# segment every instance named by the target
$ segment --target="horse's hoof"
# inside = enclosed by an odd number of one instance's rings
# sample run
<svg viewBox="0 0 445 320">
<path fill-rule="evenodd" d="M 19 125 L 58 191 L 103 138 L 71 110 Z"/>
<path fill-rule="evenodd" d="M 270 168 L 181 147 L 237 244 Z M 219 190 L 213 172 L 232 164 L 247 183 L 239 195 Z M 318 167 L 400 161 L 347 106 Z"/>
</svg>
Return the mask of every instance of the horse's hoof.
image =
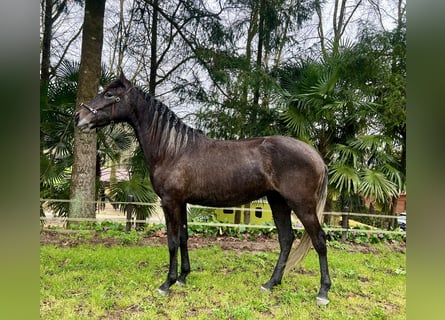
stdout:
<svg viewBox="0 0 445 320">
<path fill-rule="evenodd" d="M 159 288 L 158 290 L 158 294 L 162 296 L 167 296 L 169 293 L 168 289 L 167 291 Z"/>
<path fill-rule="evenodd" d="M 262 290 L 260 291 L 269 292 L 271 291 L 271 289 L 263 286 L 262 285 L 260 289 Z"/>
<path fill-rule="evenodd" d="M 178 280 L 176 283 L 176 285 L 181 286 L 185 286 L 186 284 L 187 283 Z"/>
<path fill-rule="evenodd" d="M 329 302 L 329 299 L 322 297 L 318 297 L 318 296 L 316 297 L 317 305 L 321 306 L 325 306 L 325 305 L 329 304 L 330 300 Z"/>
</svg>

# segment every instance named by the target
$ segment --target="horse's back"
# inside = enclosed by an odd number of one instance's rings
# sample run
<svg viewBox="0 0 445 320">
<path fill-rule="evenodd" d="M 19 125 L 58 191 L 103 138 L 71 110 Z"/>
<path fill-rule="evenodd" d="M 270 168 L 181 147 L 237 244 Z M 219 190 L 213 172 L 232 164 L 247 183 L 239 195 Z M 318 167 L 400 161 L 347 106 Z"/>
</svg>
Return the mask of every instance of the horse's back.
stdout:
<svg viewBox="0 0 445 320">
<path fill-rule="evenodd" d="M 309 199 L 315 200 L 320 183 L 324 179 L 325 171 L 325 165 L 321 156 L 313 147 L 302 141 L 288 137 L 282 136 L 273 136 L 265 139 L 262 145 L 263 151 L 265 158 L 268 158 L 267 171 L 270 183 L 277 192 L 287 199 L 293 199 L 295 203 L 303 202 Z"/>
<path fill-rule="evenodd" d="M 290 137 L 277 135 L 237 140 L 214 140 L 200 151 L 194 153 L 195 163 L 200 163 L 199 167 L 203 170 L 209 169 L 209 174 L 221 171 L 226 173 L 233 172 L 235 176 L 252 173 L 266 173 L 272 175 L 276 175 L 290 170 L 312 172 L 321 175 L 324 171 L 325 165 L 323 160 L 319 153 L 310 145 L 302 141 Z"/>
<path fill-rule="evenodd" d="M 271 136 L 265 138 L 262 144 L 263 148 L 276 163 L 295 164 L 291 166 L 294 167 L 295 165 L 302 166 L 307 166 L 324 171 L 324 161 L 316 149 L 303 141 L 293 138 L 285 136 Z"/>
</svg>

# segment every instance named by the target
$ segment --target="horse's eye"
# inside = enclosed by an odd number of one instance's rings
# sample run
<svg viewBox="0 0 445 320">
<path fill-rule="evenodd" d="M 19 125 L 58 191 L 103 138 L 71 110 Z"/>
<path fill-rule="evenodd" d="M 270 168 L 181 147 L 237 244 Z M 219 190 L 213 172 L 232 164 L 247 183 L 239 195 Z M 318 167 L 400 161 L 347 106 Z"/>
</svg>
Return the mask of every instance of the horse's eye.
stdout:
<svg viewBox="0 0 445 320">
<path fill-rule="evenodd" d="M 113 98 L 114 97 L 112 93 L 108 92 L 107 91 L 104 95 L 105 98 Z"/>
</svg>

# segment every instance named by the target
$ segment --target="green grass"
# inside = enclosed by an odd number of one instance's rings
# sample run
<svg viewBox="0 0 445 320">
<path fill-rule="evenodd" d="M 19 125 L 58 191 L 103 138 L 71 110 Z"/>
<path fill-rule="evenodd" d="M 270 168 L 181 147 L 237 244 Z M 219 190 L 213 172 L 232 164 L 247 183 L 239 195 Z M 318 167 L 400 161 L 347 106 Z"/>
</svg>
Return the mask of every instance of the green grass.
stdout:
<svg viewBox="0 0 445 320">
<path fill-rule="evenodd" d="M 260 285 L 266 282 L 271 274 L 279 252 L 260 252 L 254 253 L 229 251 L 216 247 L 190 250 L 192 269 L 186 287 L 172 286 L 170 296 L 159 296 L 156 289 L 164 280 L 168 266 L 168 250 L 164 247 L 83 245 L 73 248 L 62 248 L 51 245 L 40 246 L 40 314 L 43 319 L 245 319 L 405 319 L 406 305 L 405 279 L 405 254 L 395 251 L 387 244 L 372 245 L 373 252 L 367 253 L 356 252 L 351 244 L 331 243 L 329 250 L 330 271 L 333 284 L 330 293 L 331 303 L 326 307 L 317 307 L 315 300 L 319 287 L 318 258 L 312 249 L 299 269 L 285 276 L 282 284 L 270 292 L 260 292 Z"/>
</svg>

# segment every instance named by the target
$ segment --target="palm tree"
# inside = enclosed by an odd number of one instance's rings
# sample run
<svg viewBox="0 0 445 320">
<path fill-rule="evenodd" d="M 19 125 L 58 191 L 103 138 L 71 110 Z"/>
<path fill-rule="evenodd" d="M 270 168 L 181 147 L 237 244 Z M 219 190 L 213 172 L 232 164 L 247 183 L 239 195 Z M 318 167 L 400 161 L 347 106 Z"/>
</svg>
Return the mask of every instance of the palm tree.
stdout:
<svg viewBox="0 0 445 320">
<path fill-rule="evenodd" d="M 366 77 L 364 67 L 368 67 L 362 63 L 363 55 L 357 55 L 353 45 L 345 45 L 336 53 L 328 56 L 320 62 L 312 61 L 305 61 L 295 66 L 287 66 L 281 78 L 280 98 L 284 106 L 283 118 L 292 132 L 301 139 L 313 144 L 319 151 L 328 165 L 330 176 L 330 194 L 326 210 L 331 211 L 331 201 L 334 197 L 343 201 L 340 210 L 344 210 L 344 203 L 348 202 L 349 210 L 361 210 L 362 203 L 354 203 L 353 199 L 364 198 L 376 201 L 387 207 L 403 187 L 400 168 L 394 156 L 397 148 L 382 130 L 382 124 L 378 115 L 379 105 L 373 101 L 373 93 L 366 84 L 358 82 L 355 74 L 360 73 L 362 79 Z"/>
<path fill-rule="evenodd" d="M 391 146 L 390 141 L 387 137 L 377 134 L 372 135 L 360 135 L 355 138 L 350 140 L 346 145 L 338 144 L 333 147 L 330 156 L 332 160 L 329 167 L 331 183 L 339 193 L 353 196 L 358 194 L 370 201 L 384 206 L 390 203 L 391 197 L 397 197 L 400 193 L 403 185 L 400 171 L 397 165 L 397 160 L 391 152 Z"/>
</svg>

